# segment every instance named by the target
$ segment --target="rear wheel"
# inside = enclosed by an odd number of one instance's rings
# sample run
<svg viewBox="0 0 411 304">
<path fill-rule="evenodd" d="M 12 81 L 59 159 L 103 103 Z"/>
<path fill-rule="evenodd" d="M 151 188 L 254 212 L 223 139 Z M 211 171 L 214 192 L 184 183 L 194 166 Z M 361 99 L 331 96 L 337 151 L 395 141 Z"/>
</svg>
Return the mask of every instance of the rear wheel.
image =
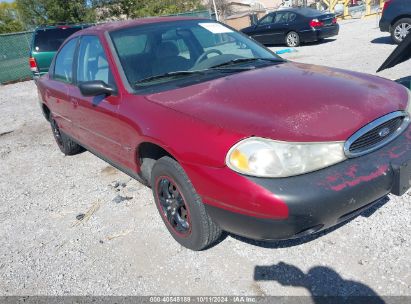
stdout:
<svg viewBox="0 0 411 304">
<path fill-rule="evenodd" d="M 394 42 L 398 44 L 402 42 L 405 38 L 411 31 L 411 18 L 403 18 L 398 21 L 392 26 L 391 31 L 391 35 Z"/>
<path fill-rule="evenodd" d="M 298 33 L 293 31 L 290 31 L 286 36 L 286 37 L 285 41 L 287 46 L 292 47 L 296 47 L 300 45 L 300 38 Z"/>
<path fill-rule="evenodd" d="M 203 204 L 199 196 L 182 168 L 176 161 L 169 157 L 163 157 L 156 162 L 151 173 L 151 184 L 153 193 L 157 208 L 167 228 L 175 240 L 183 246 L 193 250 L 201 250 L 206 248 L 213 244 L 220 236 L 222 231 L 212 220 L 207 213 Z"/>
<path fill-rule="evenodd" d="M 86 150 L 81 146 L 76 143 L 72 140 L 66 135 L 62 132 L 61 132 L 59 127 L 57 123 L 52 115 L 51 114 L 49 119 L 53 135 L 58 146 L 61 151 L 64 155 L 73 155 L 78 154 L 84 151 Z"/>
</svg>

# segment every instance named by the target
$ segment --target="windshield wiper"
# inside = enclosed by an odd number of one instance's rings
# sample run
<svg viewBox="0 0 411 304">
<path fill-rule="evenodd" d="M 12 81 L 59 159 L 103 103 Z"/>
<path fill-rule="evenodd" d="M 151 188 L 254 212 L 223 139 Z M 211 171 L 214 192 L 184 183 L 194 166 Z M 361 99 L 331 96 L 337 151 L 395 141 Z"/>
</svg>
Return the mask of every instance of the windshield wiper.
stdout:
<svg viewBox="0 0 411 304">
<path fill-rule="evenodd" d="M 244 63 L 258 61 L 266 61 L 278 63 L 284 62 L 284 60 L 273 58 L 235 58 L 237 59 L 230 60 L 226 62 L 210 67 L 210 69 L 233 65 L 240 63 Z"/>
<path fill-rule="evenodd" d="M 135 86 L 136 85 L 142 84 L 154 81 L 159 79 L 175 77 L 176 76 L 183 76 L 195 74 L 201 74 L 207 71 L 205 70 L 194 70 L 192 71 L 188 70 L 186 71 L 175 71 L 162 74 L 158 75 L 151 76 L 146 78 L 144 78 L 135 82 Z"/>
<path fill-rule="evenodd" d="M 207 69 L 197 70 L 175 71 L 162 74 L 158 75 L 151 76 L 137 81 L 133 84 L 137 86 L 157 80 L 165 78 L 169 78 L 197 74 L 202 74 L 209 73 L 210 69 L 208 67 Z M 222 72 L 234 72 L 238 71 L 249 70 L 250 68 L 251 67 L 245 68 L 236 68 L 220 69 L 217 67 L 213 67 L 212 70 L 216 70 Z"/>
</svg>

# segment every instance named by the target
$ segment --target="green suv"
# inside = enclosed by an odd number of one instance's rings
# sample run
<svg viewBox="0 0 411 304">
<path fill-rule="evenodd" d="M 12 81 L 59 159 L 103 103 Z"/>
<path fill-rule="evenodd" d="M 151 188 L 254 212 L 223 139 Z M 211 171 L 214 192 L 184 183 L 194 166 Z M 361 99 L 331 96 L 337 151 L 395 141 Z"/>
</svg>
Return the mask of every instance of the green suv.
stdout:
<svg viewBox="0 0 411 304">
<path fill-rule="evenodd" d="M 60 24 L 58 25 L 50 25 L 37 27 L 34 33 L 31 44 L 29 62 L 33 77 L 35 79 L 47 73 L 50 65 L 55 54 L 63 42 L 74 33 L 91 25 L 80 24 L 76 25 L 64 25 Z"/>
</svg>

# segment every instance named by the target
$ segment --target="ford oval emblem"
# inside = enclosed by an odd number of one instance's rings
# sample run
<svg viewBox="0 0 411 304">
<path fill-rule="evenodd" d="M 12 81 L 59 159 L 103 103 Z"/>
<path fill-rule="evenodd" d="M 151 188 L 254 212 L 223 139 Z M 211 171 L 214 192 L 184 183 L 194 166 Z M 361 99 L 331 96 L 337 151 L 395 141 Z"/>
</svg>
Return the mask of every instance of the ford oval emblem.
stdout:
<svg viewBox="0 0 411 304">
<path fill-rule="evenodd" d="M 387 127 L 382 129 L 381 129 L 378 134 L 380 137 L 385 137 L 390 133 L 390 129 Z"/>
</svg>

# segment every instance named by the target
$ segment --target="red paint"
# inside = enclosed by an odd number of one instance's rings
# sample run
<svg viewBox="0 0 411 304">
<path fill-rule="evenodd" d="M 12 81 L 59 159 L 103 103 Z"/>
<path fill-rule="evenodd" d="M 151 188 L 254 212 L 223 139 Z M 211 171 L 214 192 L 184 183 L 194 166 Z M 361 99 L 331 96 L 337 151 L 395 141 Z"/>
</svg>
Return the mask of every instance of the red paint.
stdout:
<svg viewBox="0 0 411 304">
<path fill-rule="evenodd" d="M 358 170 L 358 165 L 354 165 L 350 167 L 347 172 L 346 175 L 352 178 L 355 178 L 356 176 L 356 174 Z"/>
<path fill-rule="evenodd" d="M 378 169 L 371 173 L 365 176 L 360 176 L 354 177 L 350 180 L 343 180 L 340 184 L 332 186 L 330 186 L 331 189 L 335 191 L 340 191 L 348 187 L 352 187 L 357 185 L 361 183 L 362 182 L 367 182 L 372 180 L 386 173 L 389 167 L 388 165 L 383 165 L 378 167 Z M 349 176 L 350 172 L 347 172 L 346 175 Z"/>
<path fill-rule="evenodd" d="M 214 168 L 206 166 L 182 164 L 184 169 L 190 178 L 197 191 L 202 198 L 204 202 L 213 206 L 250 216 L 261 218 L 265 218 L 284 219 L 288 217 L 288 208 L 286 204 L 274 194 L 231 170 L 227 167 L 221 168 Z"/>
</svg>

